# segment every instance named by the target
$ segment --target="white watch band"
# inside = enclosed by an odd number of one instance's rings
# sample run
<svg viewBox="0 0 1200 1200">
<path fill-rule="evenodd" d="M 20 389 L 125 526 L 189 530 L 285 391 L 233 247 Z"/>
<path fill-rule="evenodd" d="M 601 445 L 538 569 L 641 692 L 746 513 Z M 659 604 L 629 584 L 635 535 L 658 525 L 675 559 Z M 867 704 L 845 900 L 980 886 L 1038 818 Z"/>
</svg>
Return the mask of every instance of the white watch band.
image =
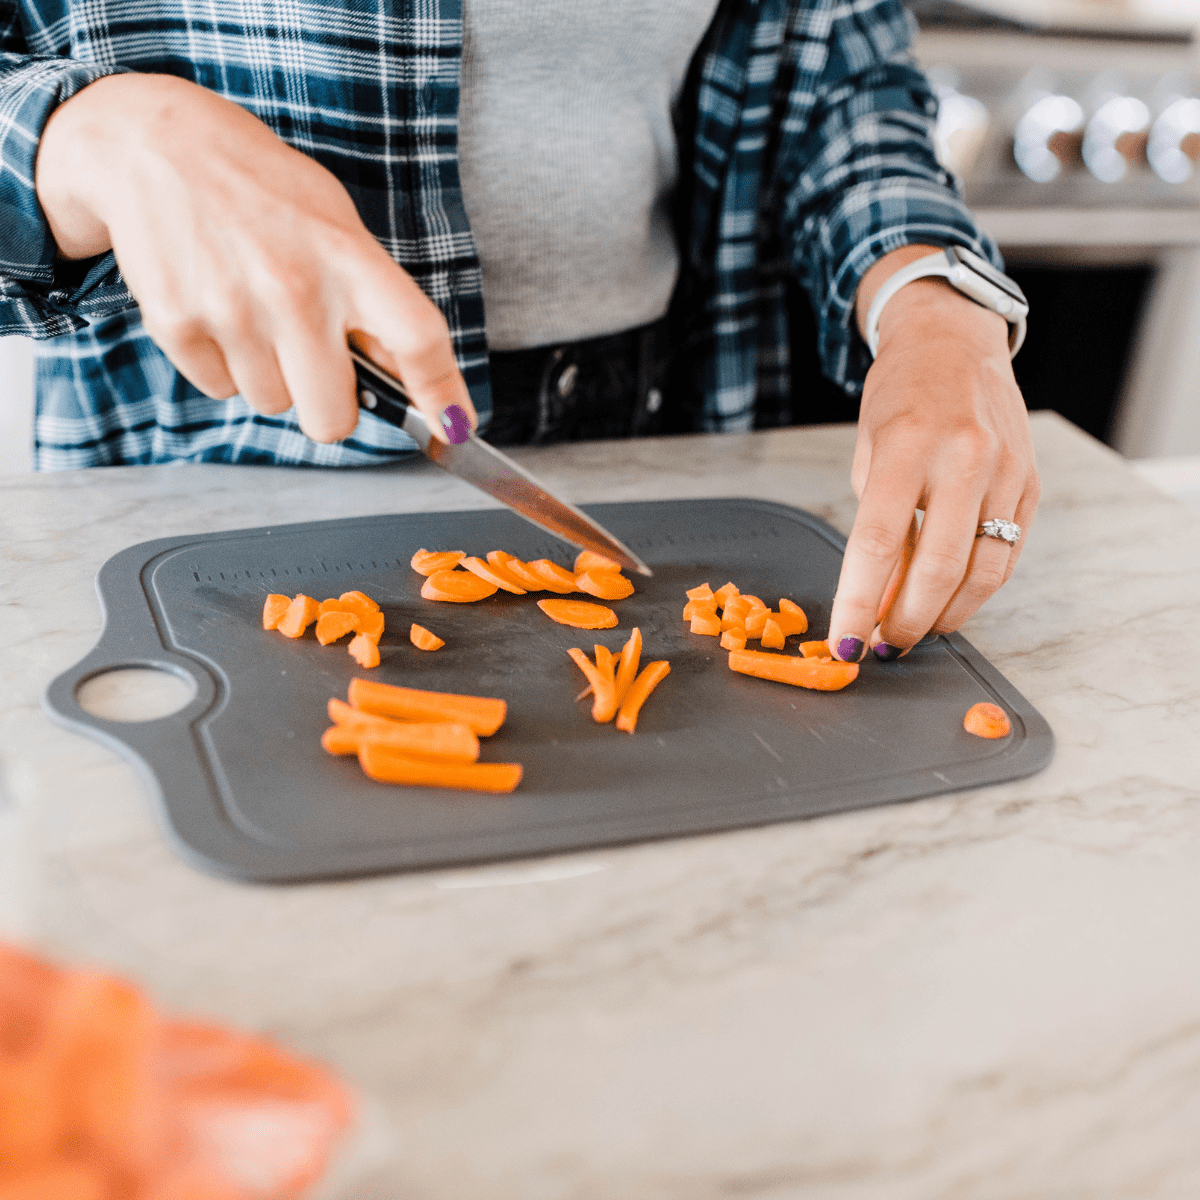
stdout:
<svg viewBox="0 0 1200 1200">
<path fill-rule="evenodd" d="M 888 302 L 904 286 L 921 278 L 944 277 L 956 289 L 973 301 L 1005 317 L 1009 324 L 1009 342 L 1011 356 L 1015 357 L 1025 338 L 1028 306 L 1018 301 L 949 252 L 940 251 L 915 261 L 895 272 L 878 291 L 869 309 L 866 324 L 866 341 L 873 359 L 877 355 L 879 336 L 879 321 Z"/>
</svg>

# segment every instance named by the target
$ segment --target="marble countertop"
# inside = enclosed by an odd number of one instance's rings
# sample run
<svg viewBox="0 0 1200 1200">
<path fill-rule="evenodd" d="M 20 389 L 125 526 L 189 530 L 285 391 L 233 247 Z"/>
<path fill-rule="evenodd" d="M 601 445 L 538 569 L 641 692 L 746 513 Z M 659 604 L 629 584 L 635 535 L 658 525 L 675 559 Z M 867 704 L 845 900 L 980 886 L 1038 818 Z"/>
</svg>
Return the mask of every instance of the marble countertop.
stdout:
<svg viewBox="0 0 1200 1200">
<path fill-rule="evenodd" d="M 136 977 L 165 1007 L 258 1028 L 338 1067 L 368 1098 L 358 1180 L 339 1195 L 434 1200 L 705 1200 L 731 1196 L 815 1200 L 1188 1199 L 1200 1194 L 1200 690 L 1192 652 L 1200 606 L 1200 515 L 1145 484 L 1115 455 L 1049 414 L 1033 419 L 1046 495 L 1015 578 L 963 631 L 1047 717 L 1059 738 L 1056 760 L 1038 776 L 1010 784 L 814 821 L 478 869 L 295 887 L 249 887 L 197 873 L 168 849 L 136 770 L 100 745 L 51 724 L 39 706 L 45 684 L 89 649 L 101 625 L 92 576 L 112 552 L 152 537 L 323 516 L 480 506 L 474 493 L 424 464 L 349 474 L 207 466 L 0 477 L 0 640 L 0 936 Z M 825 428 L 522 452 L 526 464 L 577 501 L 744 494 L 801 505 L 847 530 L 855 507 L 847 480 L 854 430 Z"/>
</svg>

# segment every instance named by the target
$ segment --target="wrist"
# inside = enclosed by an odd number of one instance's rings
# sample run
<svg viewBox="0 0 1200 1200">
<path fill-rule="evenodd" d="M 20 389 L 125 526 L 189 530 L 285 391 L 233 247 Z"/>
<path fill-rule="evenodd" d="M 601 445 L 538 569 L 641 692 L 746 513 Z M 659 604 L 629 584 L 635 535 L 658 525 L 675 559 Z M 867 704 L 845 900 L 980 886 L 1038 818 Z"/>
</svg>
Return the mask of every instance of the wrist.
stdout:
<svg viewBox="0 0 1200 1200">
<path fill-rule="evenodd" d="M 942 278 L 922 278 L 906 284 L 888 301 L 879 319 L 879 357 L 884 356 L 888 351 L 910 343 L 926 346 L 948 339 L 977 355 L 999 355 L 1006 364 L 1010 359 L 1008 322 L 1004 318 L 961 294 Z"/>
</svg>

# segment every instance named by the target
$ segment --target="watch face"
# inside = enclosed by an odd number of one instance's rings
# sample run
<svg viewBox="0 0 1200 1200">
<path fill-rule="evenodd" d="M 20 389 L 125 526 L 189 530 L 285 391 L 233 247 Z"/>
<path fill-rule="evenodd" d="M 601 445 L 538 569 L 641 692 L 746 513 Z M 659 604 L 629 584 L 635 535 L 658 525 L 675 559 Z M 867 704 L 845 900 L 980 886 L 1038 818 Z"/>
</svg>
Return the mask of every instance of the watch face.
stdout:
<svg viewBox="0 0 1200 1200">
<path fill-rule="evenodd" d="M 999 271 L 980 256 L 961 246 L 947 247 L 947 252 L 958 258 L 963 264 L 1014 299 L 1023 304 L 1027 304 L 1027 300 L 1019 286 L 1011 279 Z"/>
</svg>

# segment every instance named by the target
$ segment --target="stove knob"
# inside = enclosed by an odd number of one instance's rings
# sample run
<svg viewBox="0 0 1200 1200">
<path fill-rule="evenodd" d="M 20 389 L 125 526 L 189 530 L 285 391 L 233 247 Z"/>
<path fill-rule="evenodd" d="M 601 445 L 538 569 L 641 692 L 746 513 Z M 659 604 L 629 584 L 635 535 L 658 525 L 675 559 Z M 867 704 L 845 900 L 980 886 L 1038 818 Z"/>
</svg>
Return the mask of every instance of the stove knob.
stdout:
<svg viewBox="0 0 1200 1200">
<path fill-rule="evenodd" d="M 1200 98 L 1178 98 L 1166 107 L 1155 121 L 1150 131 L 1147 156 L 1151 166 L 1158 176 L 1168 183 L 1181 184 L 1191 177 L 1200 158 Z"/>
<path fill-rule="evenodd" d="M 1018 167 L 1030 179 L 1039 183 L 1048 183 L 1057 178 L 1063 170 L 1075 167 L 1079 163 L 1083 140 L 1084 114 L 1079 104 L 1069 96 L 1047 94 L 1040 97 L 1024 114 L 1015 126 L 1013 153 Z"/>
<path fill-rule="evenodd" d="M 1104 183 L 1117 183 L 1125 177 L 1130 167 L 1145 161 L 1152 115 L 1143 101 L 1132 96 L 1110 96 L 1099 107 L 1087 125 L 1082 148 L 1083 159 L 1093 176 Z"/>
</svg>

